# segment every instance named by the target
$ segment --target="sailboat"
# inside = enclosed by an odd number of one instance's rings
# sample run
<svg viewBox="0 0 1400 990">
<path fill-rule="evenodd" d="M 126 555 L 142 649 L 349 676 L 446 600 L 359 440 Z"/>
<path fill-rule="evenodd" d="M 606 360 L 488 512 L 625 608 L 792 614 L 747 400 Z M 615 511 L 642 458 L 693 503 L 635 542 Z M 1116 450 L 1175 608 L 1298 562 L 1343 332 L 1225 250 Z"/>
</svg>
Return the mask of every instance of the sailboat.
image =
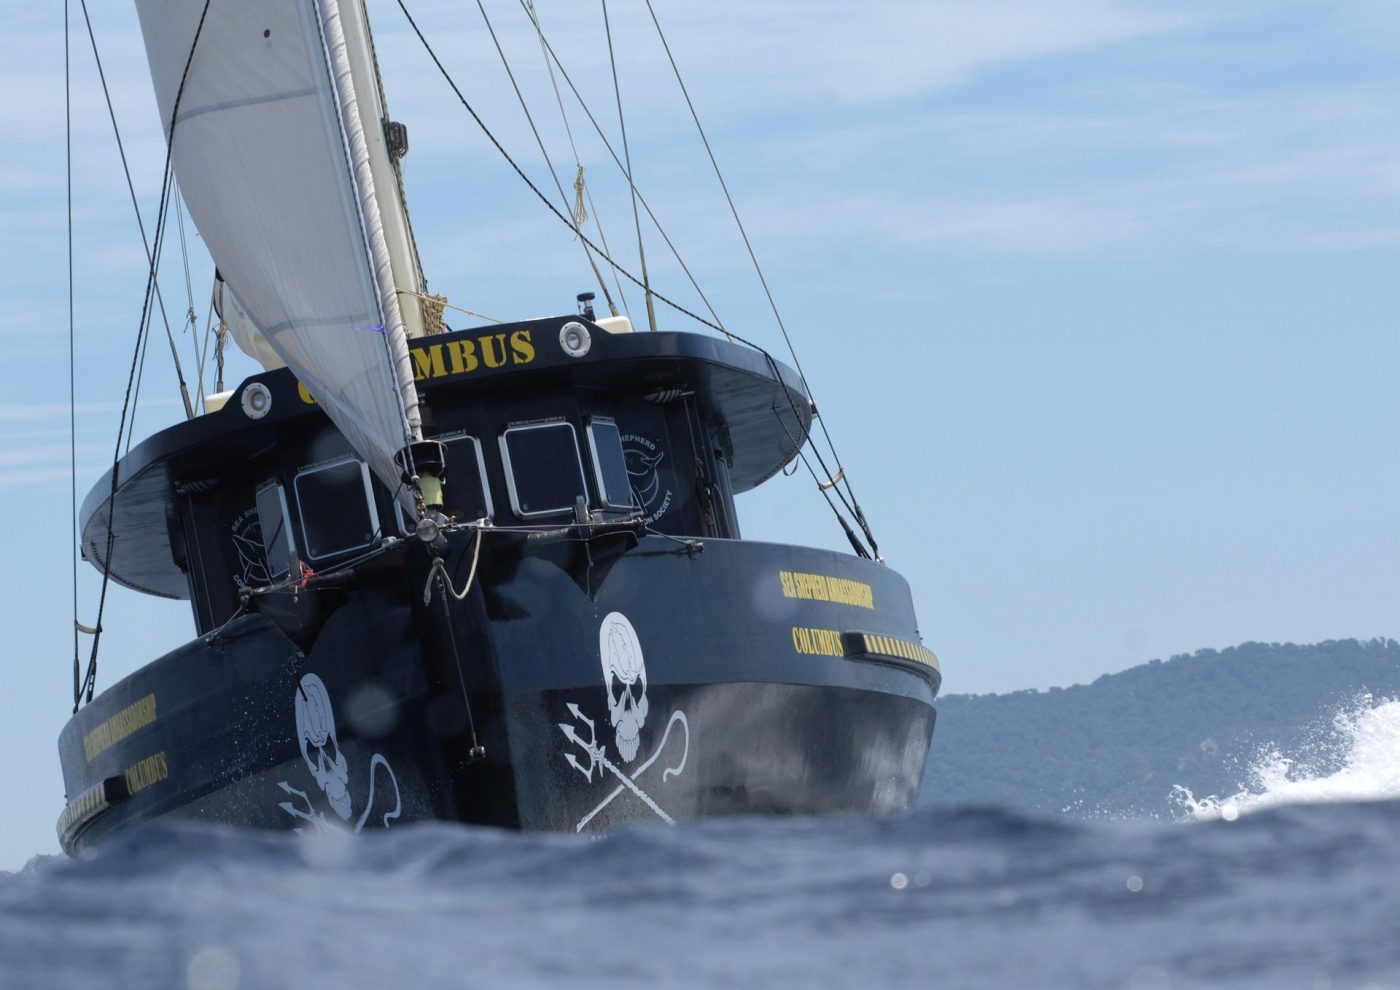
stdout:
<svg viewBox="0 0 1400 990">
<path fill-rule="evenodd" d="M 636 330 L 625 316 L 597 316 L 586 293 L 577 312 L 462 330 L 445 329 L 440 298 L 427 294 L 402 189 L 405 127 L 390 119 L 361 0 L 136 0 L 174 179 L 218 270 L 215 294 L 221 323 L 265 368 L 134 447 L 92 488 L 79 513 L 82 555 L 111 582 L 191 604 L 195 637 L 94 696 L 91 687 L 58 739 L 67 800 L 57 830 L 69 853 L 143 822 L 185 818 L 272 829 L 366 831 L 433 819 L 523 829 L 593 831 L 626 823 L 752 813 L 887 813 L 913 805 L 930 745 L 942 672 L 920 637 L 908 584 L 849 530 L 857 555 L 741 539 L 734 500 L 800 457 L 816 420 L 802 374 L 731 334 Z M 841 489 L 840 471 L 819 484 Z"/>
</svg>

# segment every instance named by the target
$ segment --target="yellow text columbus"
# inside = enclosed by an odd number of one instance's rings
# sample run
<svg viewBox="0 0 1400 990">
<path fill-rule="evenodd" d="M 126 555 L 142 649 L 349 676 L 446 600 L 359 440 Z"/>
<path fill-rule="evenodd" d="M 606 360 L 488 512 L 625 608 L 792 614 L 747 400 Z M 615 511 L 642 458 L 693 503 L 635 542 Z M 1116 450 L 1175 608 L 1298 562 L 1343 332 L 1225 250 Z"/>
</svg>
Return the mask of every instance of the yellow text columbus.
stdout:
<svg viewBox="0 0 1400 990">
<path fill-rule="evenodd" d="M 491 369 L 530 364 L 536 359 L 536 352 L 530 330 L 521 329 L 509 333 L 503 332 L 479 336 L 473 339 L 450 340 L 425 346 L 417 345 L 409 347 L 415 382 L 468 374 L 483 368 Z M 298 391 L 303 403 L 312 404 L 316 401 L 304 384 L 298 382 Z"/>
<path fill-rule="evenodd" d="M 168 778 L 169 768 L 165 752 L 161 751 L 140 761 L 127 769 L 124 775 L 129 794 L 134 794 Z"/>
<path fill-rule="evenodd" d="M 517 330 L 508 334 L 504 332 L 481 336 L 475 339 L 460 339 L 424 346 L 414 346 L 410 348 L 416 382 L 469 373 L 481 367 L 496 369 L 511 365 L 522 365 L 534 362 L 536 353 L 529 330 Z"/>
</svg>

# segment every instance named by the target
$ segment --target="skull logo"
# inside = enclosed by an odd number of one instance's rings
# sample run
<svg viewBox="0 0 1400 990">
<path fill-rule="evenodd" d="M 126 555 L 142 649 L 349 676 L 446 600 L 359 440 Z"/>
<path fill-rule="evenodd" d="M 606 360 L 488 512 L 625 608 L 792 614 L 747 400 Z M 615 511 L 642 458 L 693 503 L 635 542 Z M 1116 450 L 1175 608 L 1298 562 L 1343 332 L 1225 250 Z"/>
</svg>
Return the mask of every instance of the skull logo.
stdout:
<svg viewBox="0 0 1400 990">
<path fill-rule="evenodd" d="M 611 723 L 615 729 L 617 749 L 624 763 L 632 761 L 636 756 L 640 739 L 639 734 L 648 713 L 647 678 L 642 651 L 635 631 L 628 619 L 620 613 L 614 612 L 606 616 L 600 628 L 600 653 L 604 679 L 608 694 Z"/>
<path fill-rule="evenodd" d="M 325 794 L 335 812 L 344 820 L 349 820 L 351 813 L 351 800 L 348 790 L 348 768 L 346 758 L 337 741 L 334 715 L 329 696 L 321 679 L 316 674 L 308 673 L 301 678 L 295 701 L 295 713 L 301 753 L 316 782 Z"/>
</svg>

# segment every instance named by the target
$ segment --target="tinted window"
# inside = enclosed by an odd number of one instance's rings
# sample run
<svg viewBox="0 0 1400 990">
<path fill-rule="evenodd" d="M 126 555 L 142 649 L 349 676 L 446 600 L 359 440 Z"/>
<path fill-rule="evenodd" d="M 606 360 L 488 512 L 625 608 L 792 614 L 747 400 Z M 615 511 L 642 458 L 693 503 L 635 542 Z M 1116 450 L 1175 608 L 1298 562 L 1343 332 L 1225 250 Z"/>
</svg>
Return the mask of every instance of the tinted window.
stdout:
<svg viewBox="0 0 1400 990">
<path fill-rule="evenodd" d="M 302 471 L 294 480 L 294 488 L 308 558 L 315 560 L 371 546 L 377 528 L 367 468 L 358 460 L 348 459 Z"/>
<path fill-rule="evenodd" d="M 632 509 L 634 503 L 619 429 L 611 419 L 592 419 L 589 424 L 589 443 L 594 463 L 595 477 L 605 505 L 610 508 L 624 510 Z"/>
<path fill-rule="evenodd" d="M 579 496 L 588 499 L 575 431 L 569 422 L 550 423 L 508 428 L 500 439 L 513 507 L 517 515 L 524 517 L 571 512 Z"/>
<path fill-rule="evenodd" d="M 485 478 L 483 457 L 479 442 L 475 437 L 461 434 L 436 438 L 444 443 L 447 453 L 447 481 L 444 487 L 444 509 L 448 515 L 466 521 L 494 517 L 494 510 Z M 413 522 L 396 500 L 395 506 L 402 531 L 406 534 L 413 532 Z"/>
<path fill-rule="evenodd" d="M 268 576 L 275 580 L 288 573 L 289 558 L 295 547 L 287 524 L 284 499 L 281 485 L 274 482 L 259 489 L 256 496 L 256 504 Z"/>
</svg>

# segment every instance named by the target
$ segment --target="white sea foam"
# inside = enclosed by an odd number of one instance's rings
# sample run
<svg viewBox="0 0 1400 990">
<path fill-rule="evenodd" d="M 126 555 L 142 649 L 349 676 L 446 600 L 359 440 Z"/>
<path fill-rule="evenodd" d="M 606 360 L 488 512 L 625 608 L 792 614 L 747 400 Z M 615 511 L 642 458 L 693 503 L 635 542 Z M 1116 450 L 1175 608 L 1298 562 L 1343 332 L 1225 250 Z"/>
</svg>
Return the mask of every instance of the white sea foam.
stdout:
<svg viewBox="0 0 1400 990">
<path fill-rule="evenodd" d="M 1226 798 L 1215 795 L 1197 798 L 1188 786 L 1176 785 L 1171 796 L 1182 818 L 1201 820 L 1233 820 L 1241 815 L 1286 804 L 1370 801 L 1400 798 L 1400 700 L 1376 700 L 1368 696 L 1335 717 L 1332 728 L 1341 753 L 1340 767 L 1330 772 L 1311 772 L 1295 759 L 1275 749 L 1262 754 L 1248 770 L 1249 786 Z"/>
</svg>

